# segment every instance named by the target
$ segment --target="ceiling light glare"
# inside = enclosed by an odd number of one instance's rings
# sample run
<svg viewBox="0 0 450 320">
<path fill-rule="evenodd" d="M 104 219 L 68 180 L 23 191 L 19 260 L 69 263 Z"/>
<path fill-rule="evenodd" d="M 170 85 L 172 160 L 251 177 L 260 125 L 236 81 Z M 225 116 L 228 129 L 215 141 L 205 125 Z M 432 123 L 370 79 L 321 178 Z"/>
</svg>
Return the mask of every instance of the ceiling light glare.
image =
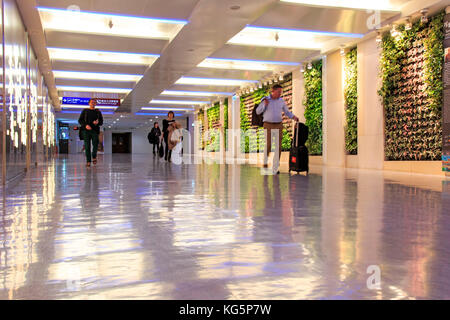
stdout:
<svg viewBox="0 0 450 320">
<path fill-rule="evenodd" d="M 282 72 L 279 77 L 279 81 L 283 81 L 284 80 L 284 76 Z"/>
<path fill-rule="evenodd" d="M 341 46 L 340 50 L 340 54 L 341 56 L 345 56 L 345 47 L 343 46 Z"/>
<path fill-rule="evenodd" d="M 139 81 L 142 77 L 142 75 L 115 74 L 105 73 L 78 72 L 74 71 L 53 71 L 53 73 L 55 78 L 70 79 L 92 80 L 105 81 L 131 82 L 135 82 Z"/>
<path fill-rule="evenodd" d="M 57 86 L 57 90 L 59 91 L 76 92 L 88 92 L 109 93 L 116 93 L 127 94 L 132 91 L 132 89 L 116 88 L 112 88 L 92 87 L 87 87 L 67 86 Z"/>
<path fill-rule="evenodd" d="M 76 33 L 97 34 L 102 35 L 139 38 L 158 39 L 172 40 L 188 21 L 176 20 L 152 18 L 148 18 L 129 16 L 88 12 L 76 12 L 68 10 L 38 7 L 43 27 L 46 30 L 53 30 Z"/>
<path fill-rule="evenodd" d="M 175 111 L 173 112 L 182 111 L 193 111 L 196 109 L 192 108 L 173 108 L 155 107 L 142 107 L 141 110 L 150 111 L 152 110 L 157 111 Z"/>
<path fill-rule="evenodd" d="M 255 83 L 258 81 L 231 79 L 224 79 L 204 78 L 182 77 L 175 84 L 194 85 L 219 86 L 238 86 L 245 85 L 251 83 Z"/>
<path fill-rule="evenodd" d="M 234 93 L 226 92 L 206 92 L 186 91 L 178 91 L 166 90 L 161 93 L 161 95 L 172 96 L 182 96 L 201 97 L 205 97 L 224 96 L 232 96 L 233 94 Z"/>
<path fill-rule="evenodd" d="M 241 70 L 264 71 L 271 71 L 279 69 L 286 66 L 297 66 L 298 63 L 289 62 L 273 61 L 274 62 L 268 61 L 244 60 L 227 59 L 219 58 L 207 58 L 197 66 L 203 68 L 208 68 L 232 70 Z"/>
<path fill-rule="evenodd" d="M 142 65 L 151 66 L 159 57 L 159 55 L 149 54 L 128 53 L 100 51 L 57 48 L 47 48 L 51 60 L 64 61 L 77 61 L 97 63 Z"/>
<path fill-rule="evenodd" d="M 305 72 L 305 69 L 303 64 L 300 68 L 300 72 L 303 73 Z"/>
<path fill-rule="evenodd" d="M 293 3 L 303 5 L 307 5 L 317 7 L 330 7 L 339 8 L 360 9 L 386 11 L 397 11 L 398 9 L 392 6 L 390 0 L 380 0 L 376 1 L 370 0 L 317 0 L 281 0 L 282 2 Z"/>
<path fill-rule="evenodd" d="M 187 101 L 169 100 L 155 100 L 155 99 L 148 102 L 151 104 L 164 104 L 183 105 L 201 105 L 207 103 L 209 103 L 209 101 Z"/>
<path fill-rule="evenodd" d="M 264 88 L 263 87 L 262 83 L 259 83 L 258 88 L 260 89 Z"/>
<path fill-rule="evenodd" d="M 311 62 L 309 62 L 307 66 L 308 70 L 311 70 L 312 68 L 313 67 Z"/>
<path fill-rule="evenodd" d="M 230 44 L 249 46 L 256 46 L 299 49 L 320 50 L 322 47 L 324 42 L 335 39 L 337 37 L 347 38 L 351 39 L 358 38 L 362 38 L 364 34 L 358 34 L 314 31 L 304 30 L 280 29 L 262 27 L 248 26 L 227 42 Z M 277 34 L 278 36 L 276 41 L 275 39 Z"/>
</svg>

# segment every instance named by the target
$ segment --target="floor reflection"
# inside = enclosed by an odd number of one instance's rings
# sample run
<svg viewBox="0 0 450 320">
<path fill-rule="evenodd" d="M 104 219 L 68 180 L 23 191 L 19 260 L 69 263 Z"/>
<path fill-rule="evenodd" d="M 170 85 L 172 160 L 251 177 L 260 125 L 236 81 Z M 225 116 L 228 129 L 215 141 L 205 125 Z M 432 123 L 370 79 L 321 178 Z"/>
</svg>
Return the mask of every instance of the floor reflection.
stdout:
<svg viewBox="0 0 450 320">
<path fill-rule="evenodd" d="M 450 228 L 450 186 L 444 182 L 443 191 L 436 188 L 443 181 L 421 179 L 420 186 L 411 184 L 411 177 L 388 177 L 379 172 L 317 168 L 308 176 L 283 174 L 276 176 L 262 175 L 257 167 L 212 164 L 172 166 L 154 157 L 117 155 L 104 157 L 96 167 L 86 171 L 80 157 L 61 159 L 35 171 L 3 194 L 0 224 L 0 299 L 332 299 L 404 299 L 449 298 Z M 373 264 L 381 269 L 381 288 L 373 290 L 367 287 L 367 268 Z"/>
</svg>

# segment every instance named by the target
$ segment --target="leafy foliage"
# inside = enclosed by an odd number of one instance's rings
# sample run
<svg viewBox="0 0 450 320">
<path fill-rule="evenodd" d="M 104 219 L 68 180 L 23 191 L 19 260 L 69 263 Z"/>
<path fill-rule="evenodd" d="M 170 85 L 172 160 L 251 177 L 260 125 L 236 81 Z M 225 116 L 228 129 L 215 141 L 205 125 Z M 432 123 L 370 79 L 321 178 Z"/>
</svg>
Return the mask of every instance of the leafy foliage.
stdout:
<svg viewBox="0 0 450 320">
<path fill-rule="evenodd" d="M 379 91 L 385 111 L 386 142 L 385 151 L 387 160 L 437 160 L 441 158 L 442 150 L 442 129 L 441 125 L 442 93 L 443 89 L 442 76 L 444 49 L 443 51 L 443 23 L 444 13 L 440 13 L 431 20 L 428 24 L 424 24 L 419 21 L 415 22 L 410 30 L 405 30 L 404 26 L 400 26 L 397 37 L 392 37 L 390 33 L 384 35 L 382 43 L 381 73 L 382 81 L 382 86 Z"/>
<path fill-rule="evenodd" d="M 322 62 L 321 60 L 312 64 L 312 68 L 305 70 L 304 75 L 305 91 L 305 95 L 304 99 L 306 124 L 309 128 L 309 137 L 306 145 L 308 148 L 311 155 L 322 155 L 322 124 L 323 120 L 322 109 Z"/>
<path fill-rule="evenodd" d="M 344 94 L 346 109 L 345 108 L 346 116 L 346 121 L 345 138 L 346 150 L 348 154 L 357 154 L 357 149 L 358 145 L 357 140 L 357 50 L 358 49 L 354 48 L 347 53 L 345 59 L 345 83 Z"/>
<path fill-rule="evenodd" d="M 208 126 L 209 131 L 211 135 L 206 142 L 206 151 L 211 152 L 220 152 L 220 138 L 218 129 L 220 122 L 220 105 L 218 101 L 215 105 L 207 110 Z"/>
</svg>

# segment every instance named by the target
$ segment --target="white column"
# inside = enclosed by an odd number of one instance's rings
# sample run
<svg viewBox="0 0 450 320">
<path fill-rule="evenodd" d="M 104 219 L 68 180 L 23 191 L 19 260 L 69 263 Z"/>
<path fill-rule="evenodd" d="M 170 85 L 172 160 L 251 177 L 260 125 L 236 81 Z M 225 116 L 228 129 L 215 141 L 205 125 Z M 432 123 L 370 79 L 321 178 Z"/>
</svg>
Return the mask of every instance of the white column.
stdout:
<svg viewBox="0 0 450 320">
<path fill-rule="evenodd" d="M 381 100 L 378 94 L 378 89 L 380 88 L 381 80 L 379 76 L 379 65 L 381 50 L 377 45 L 375 38 L 360 42 L 357 47 L 358 53 L 357 57 L 358 71 L 358 156 L 359 168 L 366 169 L 383 169 L 384 159 L 384 112 Z"/>
<path fill-rule="evenodd" d="M 328 166 L 341 167 L 345 167 L 345 104 L 343 90 L 343 58 L 338 50 L 325 58 L 323 66 L 323 146 L 324 164 Z"/>
<path fill-rule="evenodd" d="M 303 103 L 304 101 L 304 77 L 302 71 L 301 73 L 299 69 L 292 71 L 292 106 L 292 111 L 299 119 L 299 121 L 305 123 L 305 119 L 304 115 L 305 107 Z"/>
</svg>

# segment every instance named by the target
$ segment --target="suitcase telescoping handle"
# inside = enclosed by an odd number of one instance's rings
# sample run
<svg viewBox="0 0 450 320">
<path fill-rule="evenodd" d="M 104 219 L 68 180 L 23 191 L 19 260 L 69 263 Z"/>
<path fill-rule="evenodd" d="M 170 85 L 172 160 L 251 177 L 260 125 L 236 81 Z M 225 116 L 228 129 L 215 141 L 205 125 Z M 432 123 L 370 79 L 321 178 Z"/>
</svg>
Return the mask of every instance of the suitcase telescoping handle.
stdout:
<svg viewBox="0 0 450 320">
<path fill-rule="evenodd" d="M 299 126 L 299 122 L 297 121 L 295 125 L 294 138 L 295 136 L 294 145 L 296 147 L 298 147 L 298 140 Z"/>
</svg>

